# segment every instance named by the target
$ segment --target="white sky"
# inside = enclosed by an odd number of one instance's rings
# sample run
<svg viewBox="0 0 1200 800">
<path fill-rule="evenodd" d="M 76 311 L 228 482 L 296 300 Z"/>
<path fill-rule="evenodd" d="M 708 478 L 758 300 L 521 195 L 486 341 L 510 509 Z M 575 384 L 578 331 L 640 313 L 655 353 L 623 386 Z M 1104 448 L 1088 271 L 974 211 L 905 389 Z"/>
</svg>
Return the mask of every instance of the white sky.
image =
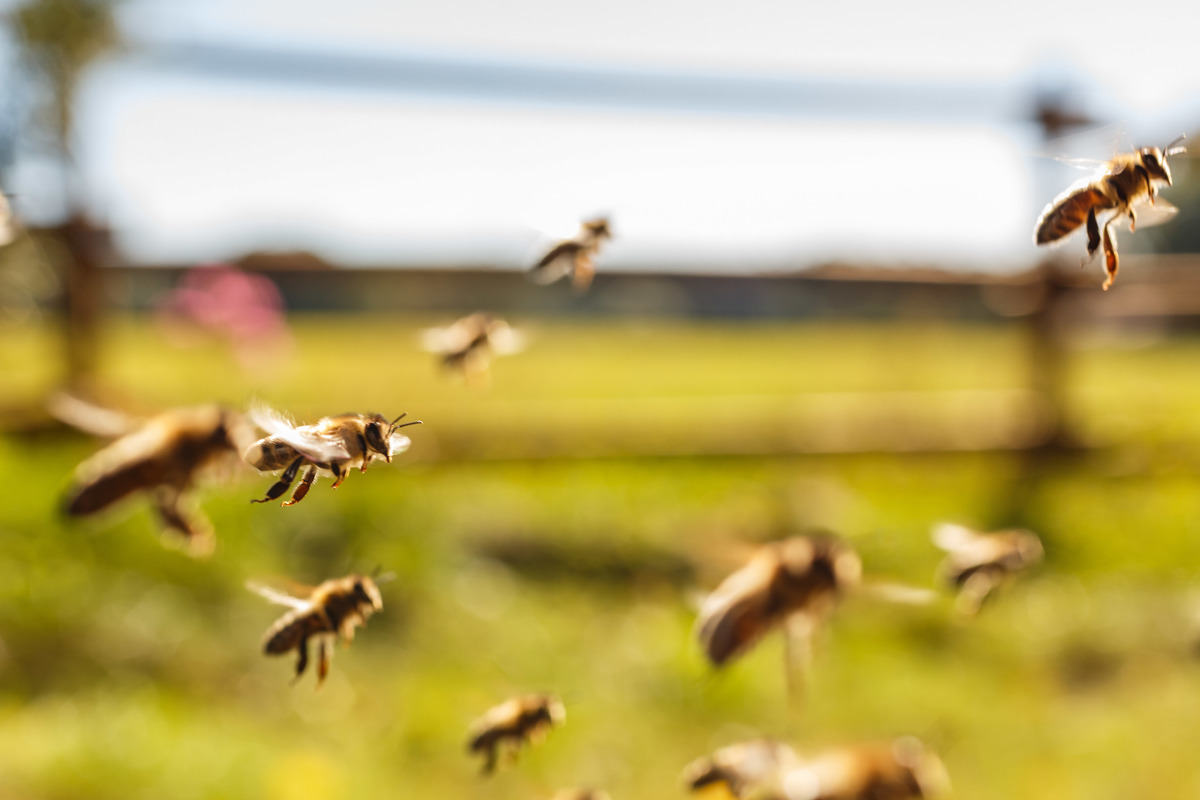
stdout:
<svg viewBox="0 0 1200 800">
<path fill-rule="evenodd" d="M 604 257 L 611 267 L 788 267 L 835 257 L 987 267 L 1017 266 L 1034 253 L 1029 234 L 1038 209 L 1058 188 L 1031 174 L 1032 131 L 1017 124 L 1029 107 L 997 108 L 994 120 L 897 120 L 797 119 L 520 105 L 496 101 L 261 82 L 175 71 L 156 73 L 128 61 L 97 73 L 80 114 L 81 159 L 90 199 L 109 219 L 135 261 L 185 261 L 231 257 L 258 247 L 310 248 L 334 260 L 362 263 L 486 261 L 513 267 L 527 262 L 537 239 L 528 223 L 610 212 L 617 238 Z M 1200 20 L 1195 3 L 1157 3 L 1150 11 L 1100 3 L 836 2 L 609 0 L 602 4 L 537 0 L 338 0 L 140 0 L 123 15 L 134 42 L 232 44 L 382 54 L 425 54 L 797 77 L 1028 86 L 1053 80 L 1061 67 L 1089 84 L 1093 113 L 1123 115 L 1137 135 L 1164 138 L 1200 127 L 1200 70 L 1184 42 Z M 13 189 L 34 208 L 38 201 L 38 171 L 27 165 Z M 1152 15 L 1155 21 L 1116 58 L 1113 38 Z"/>
</svg>

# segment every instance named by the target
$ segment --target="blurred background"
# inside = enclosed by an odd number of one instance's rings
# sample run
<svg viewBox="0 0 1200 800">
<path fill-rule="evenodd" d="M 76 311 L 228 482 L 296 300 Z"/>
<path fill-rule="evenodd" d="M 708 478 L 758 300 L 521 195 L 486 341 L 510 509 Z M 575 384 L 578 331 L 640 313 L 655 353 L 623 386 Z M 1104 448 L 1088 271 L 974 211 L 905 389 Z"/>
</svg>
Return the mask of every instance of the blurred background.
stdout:
<svg viewBox="0 0 1200 800">
<path fill-rule="evenodd" d="M 0 531 L 0 796 L 16 798 L 385 796 L 547 798 L 566 786 L 604 787 L 614 798 L 685 797 L 678 773 L 693 758 L 744 737 L 774 735 L 805 749 L 914 734 L 942 754 L 959 798 L 1094 798 L 1193 794 L 1200 615 L 1199 455 L 1200 173 L 1186 154 L 1172 158 L 1174 221 L 1121 237 L 1122 270 L 1111 292 L 1080 236 L 1039 251 L 1031 233 L 1042 207 L 1083 173 L 1055 157 L 1094 159 L 1200 130 L 1200 76 L 1184 43 L 1198 12 L 1181 1 L 1143 12 L 1121 4 L 798 3 L 650 0 L 403 3 L 377 0 L 26 0 L 0 3 L 0 182 L 19 227 L 0 259 Z M 422 418 L 411 451 L 332 492 L 321 480 L 299 508 L 250 504 L 273 480 L 248 469 L 199 493 L 218 538 L 207 561 L 164 547 L 144 501 L 83 522 L 58 513 L 75 465 L 104 445 L 56 422 L 46 402 L 62 390 L 135 416 L 198 403 L 269 404 L 304 422 L 350 410 Z M 929 528 L 948 519 L 984 529 L 1024 525 L 1044 537 L 1047 562 L 965 624 L 946 599 L 904 608 L 852 597 L 820 635 L 804 703 L 789 702 L 778 637 L 720 672 L 705 664 L 691 631 L 699 598 L 741 563 L 747 544 L 824 529 L 846 538 L 878 578 L 931 587 L 939 559 Z M 336 659 L 327 685 L 291 684 L 292 664 L 260 656 L 260 638 L 281 611 L 244 589 L 247 579 L 320 580 L 379 566 L 399 577 L 383 589 L 385 608 Z M 542 690 L 562 695 L 568 725 L 486 781 L 463 750 L 467 723 L 510 694 Z M 493 361 L 487 379 L 463 379 L 421 348 L 422 331 L 481 309 L 503 317 L 521 334 L 522 351 Z M 547 248 L 597 214 L 613 223 L 590 292 L 533 284 L 525 273 Z"/>
</svg>

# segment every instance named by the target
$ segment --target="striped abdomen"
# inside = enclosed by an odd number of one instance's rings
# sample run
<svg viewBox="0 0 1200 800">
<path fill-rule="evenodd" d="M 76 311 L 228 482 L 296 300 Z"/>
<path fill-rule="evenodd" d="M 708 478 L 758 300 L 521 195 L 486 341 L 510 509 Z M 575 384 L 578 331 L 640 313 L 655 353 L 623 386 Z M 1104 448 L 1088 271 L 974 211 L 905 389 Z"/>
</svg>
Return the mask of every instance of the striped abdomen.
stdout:
<svg viewBox="0 0 1200 800">
<path fill-rule="evenodd" d="M 1113 203 L 1100 191 L 1089 185 L 1066 192 L 1047 206 L 1038 220 L 1035 230 L 1035 242 L 1039 245 L 1051 243 L 1067 236 L 1084 224 L 1091 210 L 1103 210 L 1114 207 Z"/>
<path fill-rule="evenodd" d="M 323 633 L 335 632 L 325 615 L 317 608 L 301 610 L 293 610 L 282 616 L 267 633 L 264 642 L 264 652 L 269 655 L 281 655 L 290 651 L 312 636 Z"/>
</svg>

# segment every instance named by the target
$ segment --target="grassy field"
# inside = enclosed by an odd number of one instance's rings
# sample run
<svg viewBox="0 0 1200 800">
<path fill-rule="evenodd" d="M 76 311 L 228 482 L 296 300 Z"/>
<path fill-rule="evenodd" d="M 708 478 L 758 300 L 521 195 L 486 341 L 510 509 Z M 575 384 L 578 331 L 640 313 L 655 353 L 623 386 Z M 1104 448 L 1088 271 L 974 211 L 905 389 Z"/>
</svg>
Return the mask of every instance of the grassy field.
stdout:
<svg viewBox="0 0 1200 800">
<path fill-rule="evenodd" d="M 1000 452 L 796 454 L 787 431 L 815 424 L 854 424 L 822 410 L 901 396 L 934 424 L 970 393 L 1018 392 L 1025 387 L 1024 339 L 1015 326 L 609 322 L 531 324 L 528 352 L 497 361 L 489 388 L 449 381 L 415 345 L 423 319 L 315 317 L 296 320 L 292 349 L 246 371 L 216 343 L 178 350 L 144 320 L 124 319 L 106 332 L 101 378 L 131 403 L 150 408 L 211 401 L 272 403 L 302 420 L 347 410 L 405 411 L 426 422 L 397 463 L 350 476 L 336 493 L 320 482 L 298 508 L 249 504 L 271 481 L 251 474 L 203 492 L 220 541 L 213 557 L 199 562 L 163 546 L 145 509 L 135 502 L 101 519 L 69 524 L 56 513 L 73 466 L 98 447 L 94 440 L 66 434 L 0 438 L 0 537 L 0 798 L 547 798 L 567 786 L 602 786 L 616 799 L 685 797 L 677 776 L 686 762 L 723 744 L 762 733 L 805 748 L 914 733 L 942 753 L 959 798 L 1101 798 L 1192 796 L 1200 791 L 1191 744 L 1200 737 L 1197 566 L 1200 562 L 1200 384 L 1200 340 L 1179 338 L 1120 348 L 1096 342 L 1072 350 L 1069 377 L 1071 422 L 1095 453 L 1043 468 L 1031 482 L 1019 454 Z M 788 702 L 778 636 L 719 673 L 704 664 L 692 635 L 696 601 L 738 563 L 739 543 L 825 527 L 854 543 L 869 575 L 928 586 L 940 556 L 929 540 L 929 526 L 946 518 L 986 526 L 1014 518 L 1044 535 L 1048 561 L 967 625 L 954 619 L 948 598 L 929 607 L 900 607 L 852 597 L 820 637 L 805 702 Z M 385 609 L 337 656 L 325 687 L 290 683 L 292 660 L 263 658 L 259 639 L 280 611 L 243 588 L 246 580 L 285 576 L 307 582 L 380 565 L 398 576 L 384 587 Z M 567 725 L 500 774 L 485 780 L 463 749 L 466 725 L 511 693 L 554 690 L 567 704 Z M 0 403 L 34 400 L 56 381 L 56 343 L 45 329 L 0 330 Z"/>
</svg>

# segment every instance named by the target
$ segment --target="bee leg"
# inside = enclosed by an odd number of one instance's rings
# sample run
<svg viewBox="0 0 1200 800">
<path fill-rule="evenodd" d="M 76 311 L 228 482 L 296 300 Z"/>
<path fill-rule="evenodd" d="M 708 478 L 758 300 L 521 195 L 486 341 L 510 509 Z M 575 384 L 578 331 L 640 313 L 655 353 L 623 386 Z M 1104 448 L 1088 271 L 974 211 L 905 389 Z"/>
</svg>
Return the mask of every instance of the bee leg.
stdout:
<svg viewBox="0 0 1200 800">
<path fill-rule="evenodd" d="M 980 571 L 973 574 L 962 586 L 956 599 L 955 606 L 957 612 L 966 618 L 976 615 L 987 598 L 996 587 L 997 583 L 995 576 L 984 571 Z"/>
<path fill-rule="evenodd" d="M 314 481 L 317 473 L 316 466 L 310 466 L 289 500 L 283 502 L 281 505 L 285 507 L 293 505 L 299 502 L 305 497 Z"/>
<path fill-rule="evenodd" d="M 1088 213 L 1086 227 L 1088 240 L 1087 244 L 1087 248 L 1089 259 L 1094 256 L 1101 243 L 1101 239 L 1099 227 L 1094 207 Z"/>
<path fill-rule="evenodd" d="M 784 623 L 785 645 L 785 681 L 790 701 L 798 710 L 804 708 L 808 688 L 807 683 L 813 660 L 813 643 L 816 621 L 810 615 L 803 613 L 792 614 Z"/>
<path fill-rule="evenodd" d="M 347 471 L 343 471 L 342 467 L 335 462 L 330 464 L 330 468 L 336 479 L 332 486 L 335 489 L 339 487 L 348 473 Z"/>
<path fill-rule="evenodd" d="M 363 435 L 359 433 L 358 438 L 360 448 L 363 454 L 362 459 L 362 463 L 360 467 L 360 473 L 365 473 L 370 462 L 371 458 L 367 443 Z"/>
<path fill-rule="evenodd" d="M 317 658 L 317 689 L 322 685 L 328 673 L 331 657 L 331 648 L 326 639 L 322 638 L 318 641 Z"/>
<path fill-rule="evenodd" d="M 251 503 L 265 503 L 276 499 L 283 495 L 295 479 L 304 458 L 296 458 L 288 467 L 277 482 L 271 486 L 266 495 L 263 499 L 256 500 L 252 499 Z"/>
<path fill-rule="evenodd" d="M 165 531 L 172 531 L 182 536 L 185 549 L 191 556 L 202 557 L 211 554 L 215 539 L 211 524 L 205 516 L 195 508 L 188 509 L 184 493 L 162 488 L 154 495 L 154 508 Z"/>
<path fill-rule="evenodd" d="M 572 279 L 573 289 L 577 292 L 581 293 L 587 291 L 591 284 L 594 274 L 594 269 L 592 260 L 589 254 L 582 252 L 576 257 Z"/>
<path fill-rule="evenodd" d="M 1111 233 L 1110 228 L 1114 220 L 1110 219 L 1104 227 L 1102 237 L 1107 277 L 1101 288 L 1107 291 L 1114 281 L 1119 267 L 1119 261 L 1115 236 Z"/>
<path fill-rule="evenodd" d="M 308 638 L 302 638 L 297 646 L 298 656 L 294 677 L 292 681 L 293 684 L 300 679 L 307 667 L 309 658 L 308 643 Z"/>
<path fill-rule="evenodd" d="M 498 742 L 492 741 L 487 750 L 486 759 L 482 770 L 485 775 L 493 773 L 497 765 L 497 748 Z"/>
<path fill-rule="evenodd" d="M 1136 217 L 1136 213 L 1134 209 L 1130 206 L 1128 213 L 1130 218 L 1130 222 L 1129 229 L 1131 233 L 1135 231 Z"/>
</svg>

